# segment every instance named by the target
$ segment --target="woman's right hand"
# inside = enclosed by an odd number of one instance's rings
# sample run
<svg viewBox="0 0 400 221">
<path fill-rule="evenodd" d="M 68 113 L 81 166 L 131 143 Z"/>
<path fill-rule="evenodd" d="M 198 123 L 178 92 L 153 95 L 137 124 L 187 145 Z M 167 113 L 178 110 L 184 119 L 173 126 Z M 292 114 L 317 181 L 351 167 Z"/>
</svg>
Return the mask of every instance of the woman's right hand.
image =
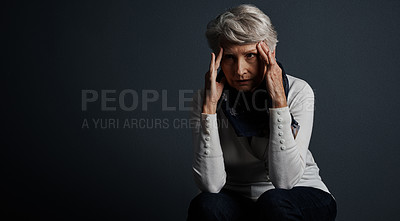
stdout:
<svg viewBox="0 0 400 221">
<path fill-rule="evenodd" d="M 218 101 L 220 99 L 226 80 L 225 76 L 222 78 L 220 82 L 216 81 L 218 69 L 223 55 L 223 50 L 221 47 L 220 50 L 217 57 L 216 57 L 214 53 L 211 54 L 211 60 L 209 70 L 206 74 L 205 77 L 205 86 L 203 104 L 203 113 L 208 114 L 215 114 L 216 112 Z"/>
</svg>

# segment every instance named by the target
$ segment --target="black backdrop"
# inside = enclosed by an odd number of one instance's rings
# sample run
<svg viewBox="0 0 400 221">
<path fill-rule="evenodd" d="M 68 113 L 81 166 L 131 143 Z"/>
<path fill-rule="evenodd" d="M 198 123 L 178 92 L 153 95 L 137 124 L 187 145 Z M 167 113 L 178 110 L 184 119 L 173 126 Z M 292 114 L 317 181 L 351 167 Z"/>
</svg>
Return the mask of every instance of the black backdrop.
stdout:
<svg viewBox="0 0 400 221">
<path fill-rule="evenodd" d="M 197 193 L 190 171 L 192 152 L 191 134 L 185 121 L 190 113 L 179 107 L 179 93 L 183 91 L 185 97 L 191 97 L 191 91 L 203 87 L 203 77 L 209 62 L 210 53 L 204 35 L 207 22 L 228 7 L 239 5 L 241 1 L 14 1 L 2 5 L 2 76 L 6 78 L 2 106 L 3 111 L 2 180 L 2 202 L 7 204 L 4 216 L 48 219 L 53 218 L 75 220 L 185 220 L 188 203 Z M 289 73 L 308 81 L 314 89 L 316 97 L 315 124 L 310 148 L 320 168 L 323 179 L 338 200 L 338 220 L 397 220 L 398 214 L 400 151 L 397 139 L 399 116 L 398 88 L 400 69 L 399 65 L 400 1 L 391 0 L 335 1 L 264 1 L 251 1 L 269 15 L 278 32 L 277 56 Z M 96 102 L 87 102 L 87 110 L 82 110 L 82 94 L 86 95 L 86 91 L 99 94 Z M 125 106 L 131 106 L 138 102 L 135 110 L 124 110 L 119 100 L 120 96 L 125 99 Z M 141 96 L 157 96 L 146 107 Z M 105 128 L 95 128 L 94 120 L 102 120 Z M 106 110 L 101 105 L 101 100 L 107 106 L 116 110 Z M 122 125 L 127 118 L 131 123 L 126 128 Z"/>
</svg>

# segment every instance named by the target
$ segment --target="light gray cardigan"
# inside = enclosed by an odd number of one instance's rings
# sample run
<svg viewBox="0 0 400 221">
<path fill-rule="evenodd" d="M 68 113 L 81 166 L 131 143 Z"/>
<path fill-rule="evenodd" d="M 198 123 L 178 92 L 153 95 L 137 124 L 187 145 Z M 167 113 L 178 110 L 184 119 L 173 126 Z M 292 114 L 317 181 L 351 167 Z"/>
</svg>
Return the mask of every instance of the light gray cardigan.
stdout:
<svg viewBox="0 0 400 221">
<path fill-rule="evenodd" d="M 222 111 L 218 110 L 216 114 L 202 114 L 203 93 L 201 89 L 193 98 L 193 110 L 191 114 L 191 120 L 196 125 L 193 129 L 194 155 L 192 167 L 195 181 L 200 190 L 215 193 L 224 188 L 235 191 L 255 201 L 261 194 L 270 189 L 277 188 L 290 189 L 295 186 L 305 186 L 314 187 L 329 192 L 319 175 L 319 169 L 308 148 L 312 131 L 314 107 L 314 94 L 310 86 L 303 80 L 287 75 L 290 88 L 287 99 L 288 107 L 269 109 L 270 119 L 270 137 L 252 137 L 250 146 L 247 137 L 238 137 Z M 301 127 L 295 139 L 292 135 L 290 112 Z M 219 124 L 217 118 L 219 114 Z"/>
</svg>

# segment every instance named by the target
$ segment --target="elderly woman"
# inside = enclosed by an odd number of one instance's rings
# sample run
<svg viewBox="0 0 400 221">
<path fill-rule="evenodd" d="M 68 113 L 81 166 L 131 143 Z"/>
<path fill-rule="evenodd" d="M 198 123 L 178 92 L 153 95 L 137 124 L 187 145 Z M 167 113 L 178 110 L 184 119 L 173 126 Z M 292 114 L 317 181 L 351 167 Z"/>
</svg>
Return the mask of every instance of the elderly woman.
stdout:
<svg viewBox="0 0 400 221">
<path fill-rule="evenodd" d="M 205 90 L 194 96 L 193 105 L 192 120 L 197 121 L 197 127 L 193 129 L 194 148 L 193 173 L 196 184 L 202 192 L 191 201 L 188 213 L 188 220 L 269 220 L 312 220 L 325 221 L 334 220 L 336 216 L 336 203 L 319 174 L 319 169 L 308 148 L 313 127 L 314 96 L 311 87 L 303 80 L 286 74 L 282 66 L 275 58 L 276 53 L 277 35 L 268 16 L 252 5 L 240 5 L 220 15 L 208 24 L 206 34 L 210 46 L 212 50 L 210 67 L 205 77 Z"/>
</svg>

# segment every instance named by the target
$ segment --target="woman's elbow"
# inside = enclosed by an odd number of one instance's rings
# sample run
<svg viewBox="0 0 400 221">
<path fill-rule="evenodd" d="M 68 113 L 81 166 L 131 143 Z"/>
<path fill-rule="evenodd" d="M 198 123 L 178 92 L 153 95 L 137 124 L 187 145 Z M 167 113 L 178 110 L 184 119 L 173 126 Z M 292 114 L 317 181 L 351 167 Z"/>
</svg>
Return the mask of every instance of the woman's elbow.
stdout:
<svg viewBox="0 0 400 221">
<path fill-rule="evenodd" d="M 275 188 L 280 189 L 284 189 L 288 190 L 292 189 L 295 185 L 294 183 L 282 182 L 276 182 L 272 181 L 272 185 L 273 184 Z"/>
<path fill-rule="evenodd" d="M 203 192 L 215 193 L 219 193 L 225 184 L 225 182 L 224 182 L 220 184 L 210 184 L 199 186 L 199 189 Z"/>
<path fill-rule="evenodd" d="M 287 189 L 288 190 L 293 188 L 301 179 L 304 170 L 302 169 L 300 172 L 295 175 L 289 176 L 281 176 L 271 177 L 271 181 L 275 188 L 283 189 Z"/>
<path fill-rule="evenodd" d="M 200 190 L 204 192 L 215 193 L 219 193 L 224 186 L 226 182 L 226 174 L 224 174 L 219 178 L 218 179 L 209 177 L 204 177 L 199 174 L 195 173 L 194 174 L 194 178 L 197 185 Z"/>
</svg>

